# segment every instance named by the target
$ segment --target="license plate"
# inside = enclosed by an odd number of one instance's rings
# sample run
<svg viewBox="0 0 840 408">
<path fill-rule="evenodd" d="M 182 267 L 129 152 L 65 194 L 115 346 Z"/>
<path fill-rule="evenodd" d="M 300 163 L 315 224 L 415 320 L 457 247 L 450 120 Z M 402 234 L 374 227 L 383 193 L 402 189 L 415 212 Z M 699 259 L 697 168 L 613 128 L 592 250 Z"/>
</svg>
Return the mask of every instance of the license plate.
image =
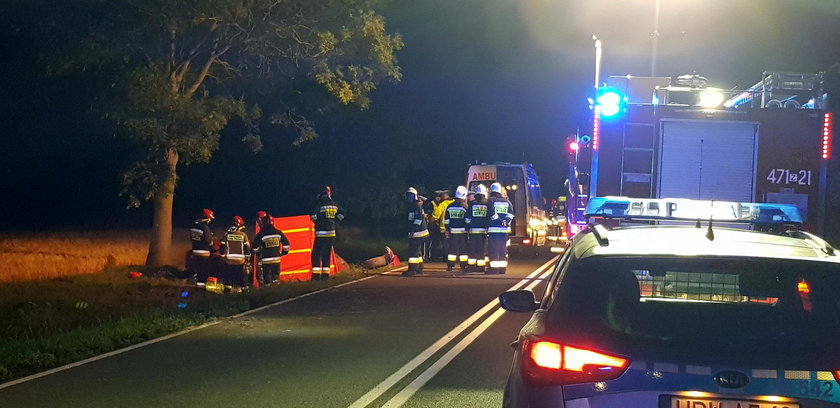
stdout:
<svg viewBox="0 0 840 408">
<path fill-rule="evenodd" d="M 671 400 L 670 408 L 798 408 L 801 406 L 797 403 L 764 402 L 760 401 L 740 400 L 718 399 L 703 399 L 679 397 L 672 397 Z"/>
</svg>

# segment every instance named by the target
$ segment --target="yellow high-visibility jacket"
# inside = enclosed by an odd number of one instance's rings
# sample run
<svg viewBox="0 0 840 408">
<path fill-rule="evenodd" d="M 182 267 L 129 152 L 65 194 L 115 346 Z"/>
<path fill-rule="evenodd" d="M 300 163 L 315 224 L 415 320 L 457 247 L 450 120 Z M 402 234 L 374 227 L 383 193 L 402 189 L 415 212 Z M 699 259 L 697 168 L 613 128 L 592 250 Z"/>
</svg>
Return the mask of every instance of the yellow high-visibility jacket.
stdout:
<svg viewBox="0 0 840 408">
<path fill-rule="evenodd" d="M 446 210 L 449 205 L 454 202 L 454 199 L 448 199 L 436 205 L 433 211 L 432 217 L 438 225 L 441 232 L 445 232 L 444 218 L 445 216 Z"/>
</svg>

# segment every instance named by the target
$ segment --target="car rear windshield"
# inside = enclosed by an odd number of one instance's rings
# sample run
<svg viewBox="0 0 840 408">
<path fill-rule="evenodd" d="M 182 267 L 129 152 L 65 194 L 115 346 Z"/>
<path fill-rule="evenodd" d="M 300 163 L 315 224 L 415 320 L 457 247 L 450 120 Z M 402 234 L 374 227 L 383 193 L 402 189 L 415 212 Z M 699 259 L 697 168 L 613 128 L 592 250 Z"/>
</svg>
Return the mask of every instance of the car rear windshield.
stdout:
<svg viewBox="0 0 840 408">
<path fill-rule="evenodd" d="M 719 364 L 836 370 L 840 364 L 840 267 L 822 262 L 806 261 L 676 257 L 670 258 L 633 257 L 592 259 L 575 262 L 561 280 L 557 300 L 549 312 L 550 327 L 566 340 L 646 359 L 670 359 L 707 364 Z"/>
</svg>

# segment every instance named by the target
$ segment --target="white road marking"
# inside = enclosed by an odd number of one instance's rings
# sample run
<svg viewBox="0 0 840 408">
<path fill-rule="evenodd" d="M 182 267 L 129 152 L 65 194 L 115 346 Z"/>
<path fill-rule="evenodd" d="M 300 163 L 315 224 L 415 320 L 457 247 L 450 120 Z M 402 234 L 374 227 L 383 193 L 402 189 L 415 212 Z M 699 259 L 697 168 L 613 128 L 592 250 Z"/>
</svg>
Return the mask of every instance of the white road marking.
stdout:
<svg viewBox="0 0 840 408">
<path fill-rule="evenodd" d="M 376 386 L 349 406 L 349 408 L 364 408 L 380 397 L 397 383 L 406 377 L 410 373 L 430 358 L 441 349 L 487 313 L 490 310 L 498 306 L 498 301 L 494 299 L 456 327 L 442 337 Z M 523 279 L 508 290 L 515 290 L 527 284 L 538 275 L 548 268 L 556 261 L 558 257 L 554 257 Z M 534 286 L 540 283 L 540 281 L 530 283 Z M 494 314 L 488 320 L 493 319 Z"/>
<path fill-rule="evenodd" d="M 225 320 L 237 318 L 258 312 L 273 307 L 294 301 L 329 290 L 334 289 L 364 281 L 373 278 L 378 275 L 374 275 L 360 279 L 321 289 L 317 291 L 307 293 L 291 298 L 276 302 L 243 312 L 239 314 L 223 318 L 161 337 L 149 340 L 133 345 L 62 366 L 4 383 L 0 384 L 0 389 L 6 388 L 30 381 L 93 362 L 124 353 L 133 350 L 160 342 L 198 330 L 216 325 Z"/>
<path fill-rule="evenodd" d="M 383 405 L 383 408 L 397 408 L 402 406 L 406 402 L 429 381 L 470 345 L 476 339 L 507 311 L 499 307 L 494 313 L 471 332 L 456 345 L 445 354 L 396 395 Z M 535 280 L 526 289 L 531 290 L 542 281 L 540 280 Z M 543 279 L 550 275 L 550 270 L 544 273 L 539 279 Z"/>
</svg>

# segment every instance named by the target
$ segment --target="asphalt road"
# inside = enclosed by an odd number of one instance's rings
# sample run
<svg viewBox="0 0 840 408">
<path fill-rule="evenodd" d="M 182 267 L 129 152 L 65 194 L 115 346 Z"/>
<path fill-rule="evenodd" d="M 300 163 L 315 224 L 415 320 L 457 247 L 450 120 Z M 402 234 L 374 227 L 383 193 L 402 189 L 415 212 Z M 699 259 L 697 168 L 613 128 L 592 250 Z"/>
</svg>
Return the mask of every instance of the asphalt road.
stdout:
<svg viewBox="0 0 840 408">
<path fill-rule="evenodd" d="M 542 276 L 534 273 L 546 260 L 513 260 L 506 275 L 454 275 L 443 270 L 442 264 L 427 264 L 427 274 L 417 277 L 379 275 L 222 322 L 172 338 L 9 387 L 0 389 L 0 407 L 249 407 L 478 407 L 499 406 L 511 356 L 509 344 L 530 315 L 505 312 L 497 307 L 496 296 L 515 285 L 522 287 L 533 285 L 539 297 L 544 284 L 538 279 L 523 281 L 526 276 Z"/>
</svg>

